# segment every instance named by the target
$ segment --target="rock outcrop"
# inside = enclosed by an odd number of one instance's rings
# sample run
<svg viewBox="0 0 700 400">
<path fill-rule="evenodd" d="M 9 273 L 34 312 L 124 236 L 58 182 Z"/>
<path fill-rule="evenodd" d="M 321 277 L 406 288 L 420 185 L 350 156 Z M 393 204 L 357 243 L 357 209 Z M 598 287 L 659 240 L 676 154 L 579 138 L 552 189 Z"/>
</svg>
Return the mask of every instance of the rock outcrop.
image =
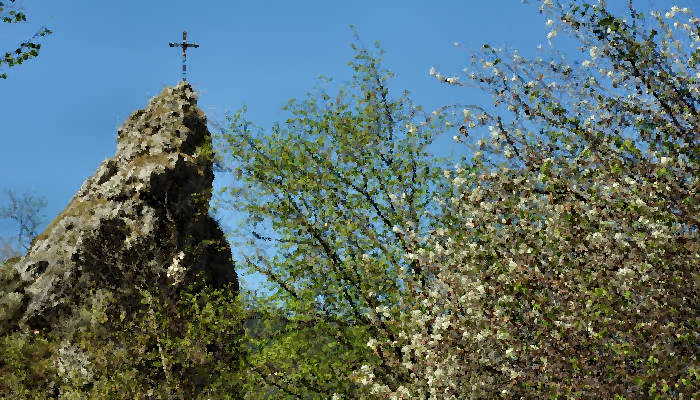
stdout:
<svg viewBox="0 0 700 400">
<path fill-rule="evenodd" d="M 27 254 L 0 272 L 0 332 L 19 327 L 34 329 L 64 329 L 79 307 L 92 301 L 91 297 L 101 291 L 108 291 L 111 297 L 128 301 L 138 300 L 138 289 L 161 287 L 169 289 L 185 285 L 199 274 L 215 287 L 230 284 L 233 290 L 238 290 L 237 276 L 231 258 L 230 249 L 218 224 L 208 214 L 213 177 L 211 136 L 206 127 L 206 117 L 196 104 L 197 96 L 188 83 L 182 82 L 175 87 L 167 87 L 149 102 L 148 106 L 131 114 L 119 130 L 116 154 L 102 163 L 94 175 L 87 179 L 68 205 L 33 242 Z"/>
</svg>

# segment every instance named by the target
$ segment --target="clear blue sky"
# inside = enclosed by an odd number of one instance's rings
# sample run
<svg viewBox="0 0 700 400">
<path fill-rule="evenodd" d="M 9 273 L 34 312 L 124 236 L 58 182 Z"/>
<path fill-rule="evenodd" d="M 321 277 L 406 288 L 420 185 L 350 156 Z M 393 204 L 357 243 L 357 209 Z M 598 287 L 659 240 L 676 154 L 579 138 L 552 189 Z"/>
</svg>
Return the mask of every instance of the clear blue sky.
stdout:
<svg viewBox="0 0 700 400">
<path fill-rule="evenodd" d="M 380 41 L 387 52 L 384 64 L 397 75 L 390 88 L 410 91 L 415 102 L 430 110 L 449 103 L 478 103 L 485 98 L 470 98 L 465 90 L 439 84 L 427 74 L 432 65 L 445 74 L 458 73 L 467 61 L 468 49 L 478 49 L 484 42 L 518 48 L 522 54 L 533 54 L 539 42 L 546 46 L 545 18 L 539 14 L 536 5 L 523 4 L 518 0 L 473 0 L 419 1 L 415 0 L 293 1 L 221 1 L 137 0 L 103 1 L 86 0 L 56 1 L 17 0 L 29 17 L 26 24 L 0 24 L 0 51 L 10 51 L 44 25 L 54 32 L 42 41 L 40 56 L 16 68 L 0 68 L 9 78 L 0 82 L 0 187 L 22 192 L 31 191 L 47 198 L 46 223 L 60 212 L 84 181 L 105 158 L 112 156 L 116 148 L 116 130 L 131 112 L 145 106 L 149 98 L 181 80 L 181 50 L 167 45 L 182 40 L 182 30 L 188 31 L 188 41 L 198 43 L 201 47 L 188 50 L 188 79 L 200 94 L 199 105 L 211 120 L 223 121 L 225 113 L 247 103 L 250 119 L 265 127 L 285 117 L 280 107 L 290 98 L 300 98 L 314 85 L 321 74 L 343 82 L 352 76 L 346 63 L 352 58 L 350 24 L 355 25 L 364 44 Z M 435 150 L 450 154 L 452 140 L 441 140 Z M 0 235 L 12 235 L 12 226 L 0 221 Z M 653 4 L 667 8 L 664 0 Z"/>
</svg>

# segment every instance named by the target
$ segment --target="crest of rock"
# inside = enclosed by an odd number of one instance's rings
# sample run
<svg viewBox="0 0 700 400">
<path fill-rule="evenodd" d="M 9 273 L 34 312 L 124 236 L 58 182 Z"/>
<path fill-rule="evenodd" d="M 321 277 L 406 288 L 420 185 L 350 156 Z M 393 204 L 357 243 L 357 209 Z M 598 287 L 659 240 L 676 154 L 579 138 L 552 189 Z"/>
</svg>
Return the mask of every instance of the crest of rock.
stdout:
<svg viewBox="0 0 700 400">
<path fill-rule="evenodd" d="M 110 297 L 124 302 L 138 301 L 139 288 L 161 287 L 170 290 L 184 286 L 200 273 L 210 285 L 219 287 L 229 284 L 237 291 L 238 285 L 229 247 L 219 226 L 208 214 L 212 188 L 213 172 L 211 153 L 211 136 L 206 127 L 206 116 L 197 106 L 197 97 L 189 83 L 182 82 L 175 87 L 167 87 L 143 109 L 133 112 L 118 131 L 117 154 L 101 163 L 94 175 L 86 180 L 67 206 L 33 242 L 27 254 L 9 267 L 0 269 L 0 332 L 17 327 L 54 329 L 74 318 L 77 308 L 95 301 L 96 294 L 108 292 Z"/>
</svg>

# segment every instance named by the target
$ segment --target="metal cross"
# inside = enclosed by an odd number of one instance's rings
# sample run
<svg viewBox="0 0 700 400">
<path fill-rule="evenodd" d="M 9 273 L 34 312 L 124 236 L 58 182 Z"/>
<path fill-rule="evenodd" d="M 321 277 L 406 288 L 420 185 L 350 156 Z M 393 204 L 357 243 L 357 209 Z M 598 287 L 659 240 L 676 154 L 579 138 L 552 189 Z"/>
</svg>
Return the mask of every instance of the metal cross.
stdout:
<svg viewBox="0 0 700 400">
<path fill-rule="evenodd" d="M 182 49 L 183 63 L 182 67 L 183 77 L 183 81 L 187 80 L 186 79 L 186 49 L 189 47 L 197 48 L 200 45 L 192 43 L 187 43 L 186 40 L 187 35 L 186 31 L 183 31 L 183 39 L 182 43 L 169 43 L 170 48 L 171 47 L 181 47 Z"/>
</svg>

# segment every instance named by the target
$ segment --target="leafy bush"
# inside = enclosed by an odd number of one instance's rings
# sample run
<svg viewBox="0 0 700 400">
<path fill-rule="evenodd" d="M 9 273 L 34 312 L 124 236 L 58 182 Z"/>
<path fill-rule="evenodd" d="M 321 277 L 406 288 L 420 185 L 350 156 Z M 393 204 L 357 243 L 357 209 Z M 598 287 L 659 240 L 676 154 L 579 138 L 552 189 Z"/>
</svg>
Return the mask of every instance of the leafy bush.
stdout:
<svg viewBox="0 0 700 400">
<path fill-rule="evenodd" d="M 229 289 L 212 289 L 197 283 L 182 291 L 174 302 L 149 291 L 142 291 L 142 307 L 126 309 L 112 300 L 108 293 L 94 293 L 95 301 L 82 310 L 87 324 L 69 337 L 62 337 L 50 332 L 14 332 L 2 337 L 3 345 L 0 351 L 0 398 L 11 398 L 19 394 L 23 398 L 46 398 L 47 394 L 64 398 L 112 398 L 137 399 L 202 398 L 233 399 L 242 398 L 239 370 L 242 359 L 240 343 L 243 337 L 243 320 L 246 315 L 238 297 Z"/>
</svg>

